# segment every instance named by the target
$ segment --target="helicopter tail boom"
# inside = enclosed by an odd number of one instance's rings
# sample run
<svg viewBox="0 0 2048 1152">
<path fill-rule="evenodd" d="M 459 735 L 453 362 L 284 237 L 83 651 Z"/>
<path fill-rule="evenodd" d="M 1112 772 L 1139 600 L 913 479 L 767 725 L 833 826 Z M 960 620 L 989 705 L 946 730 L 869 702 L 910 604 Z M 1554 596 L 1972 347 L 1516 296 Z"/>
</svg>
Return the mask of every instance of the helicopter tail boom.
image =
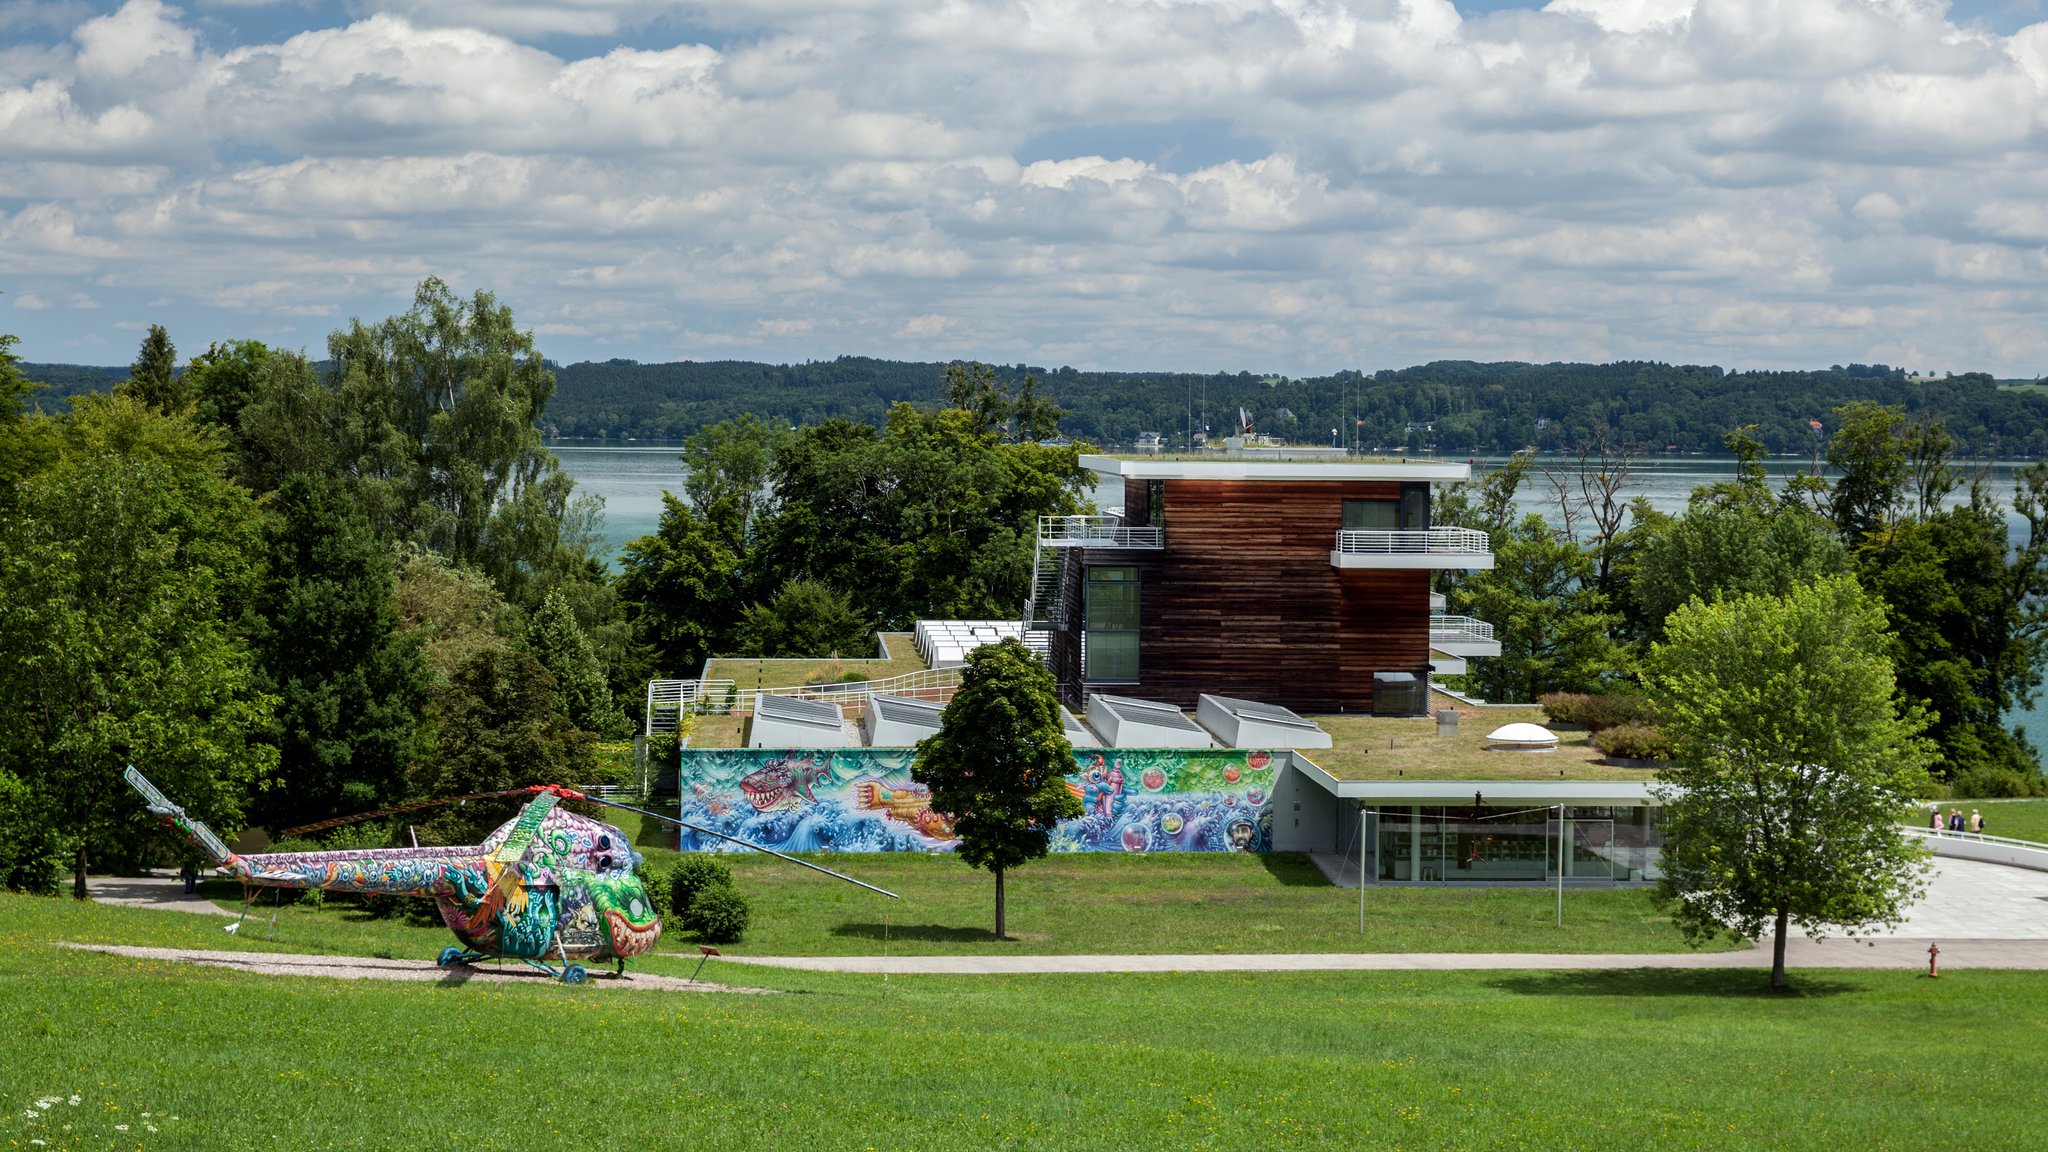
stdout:
<svg viewBox="0 0 2048 1152">
<path fill-rule="evenodd" d="M 192 843 L 210 856 L 216 864 L 230 867 L 235 856 L 207 824 L 188 815 L 183 807 L 173 803 L 132 765 L 128 765 L 123 778 L 144 797 L 149 811 L 185 834 Z"/>
</svg>

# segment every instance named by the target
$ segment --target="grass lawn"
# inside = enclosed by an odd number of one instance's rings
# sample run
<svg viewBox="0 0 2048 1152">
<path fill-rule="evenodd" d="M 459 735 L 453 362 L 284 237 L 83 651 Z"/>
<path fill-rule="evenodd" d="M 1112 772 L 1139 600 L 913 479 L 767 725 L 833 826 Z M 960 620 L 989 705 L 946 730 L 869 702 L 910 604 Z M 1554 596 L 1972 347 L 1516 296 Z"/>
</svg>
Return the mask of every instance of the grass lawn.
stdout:
<svg viewBox="0 0 2048 1152">
<path fill-rule="evenodd" d="M 1560 745 L 1554 753 L 1524 753 L 1487 751 L 1488 734 L 1507 723 L 1547 723 L 1541 708 L 1461 708 L 1458 734 L 1449 738 L 1438 737 L 1434 718 L 1319 715 L 1311 718 L 1331 734 L 1334 748 L 1305 750 L 1306 757 L 1339 779 L 1393 780 L 1397 779 L 1584 780 L 1641 780 L 1654 778 L 1655 771 L 1600 764 L 1601 753 L 1590 745 L 1588 732 L 1559 731 Z"/>
<path fill-rule="evenodd" d="M 709 661 L 706 679 L 733 679 L 737 692 L 857 679 L 881 679 L 923 670 L 927 666 L 916 649 L 912 633 L 883 633 L 882 637 L 890 658 L 792 659 L 717 658 Z"/>
<path fill-rule="evenodd" d="M 1974 808 L 1984 816 L 1986 834 L 2048 843 L 2048 799 L 2027 799 L 1942 800 L 1944 814 L 1951 808 L 1960 808 L 1966 817 Z M 1918 808 L 1916 823 L 1923 823 L 1926 817 L 1926 804 Z"/>
<path fill-rule="evenodd" d="M 1016 1149 L 1813 1149 L 2038 1149 L 2048 1093 L 2038 1062 L 2048 1038 L 2048 973 L 1951 972 L 1935 982 L 1905 971 L 1800 974 L 1795 996 L 1764 995 L 1762 972 L 1397 973 L 868 978 L 726 967 L 706 975 L 800 994 L 738 997 L 619 992 L 535 982 L 497 986 L 278 978 L 61 950 L 48 942 L 108 937 L 142 944 L 223 936 L 197 916 L 0 895 L 0 1026 L 9 1037 L 0 1075 L 0 1145 L 57 1149 L 429 1148 Z"/>
</svg>

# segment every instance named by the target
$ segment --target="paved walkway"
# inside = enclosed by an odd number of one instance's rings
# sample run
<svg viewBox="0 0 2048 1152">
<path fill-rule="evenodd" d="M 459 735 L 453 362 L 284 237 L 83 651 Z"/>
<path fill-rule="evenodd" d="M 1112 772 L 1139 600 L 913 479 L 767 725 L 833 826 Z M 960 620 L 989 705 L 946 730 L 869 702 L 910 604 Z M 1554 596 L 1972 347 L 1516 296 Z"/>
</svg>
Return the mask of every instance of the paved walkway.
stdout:
<svg viewBox="0 0 2048 1152">
<path fill-rule="evenodd" d="M 73 943 L 65 943 L 64 947 L 136 958 L 182 962 L 271 975 L 323 976 L 332 978 L 419 981 L 459 984 L 475 981 L 490 983 L 555 982 L 556 978 L 519 963 L 462 965 L 443 969 L 429 961 L 299 954 L 221 951 Z M 638 990 L 757 993 L 765 991 L 642 973 L 619 975 L 602 969 L 593 971 L 581 987 Z"/>
<path fill-rule="evenodd" d="M 184 892 L 182 881 L 174 874 L 152 874 L 142 877 L 89 877 L 87 882 L 88 894 L 97 902 L 116 905 L 146 907 L 212 915 L 237 916 L 238 912 L 228 910 L 198 895 L 189 895 Z"/>
<path fill-rule="evenodd" d="M 786 957 L 725 955 L 724 961 L 804 970 L 878 974 L 1041 974 L 1064 973 L 1371 971 L 1768 968 L 1772 956 L 1766 944 L 1733 952 L 1632 954 L 1476 953 L 1373 953 L 884 957 Z M 1807 969 L 1889 968 L 1925 970 L 1929 941 L 1896 937 L 1861 944 L 1837 937 L 1818 942 L 1796 937 L 1787 943 L 1787 967 Z M 2048 941 L 1980 940 L 1940 941 L 1940 962 L 1943 968 L 2002 968 L 2048 970 Z"/>
</svg>

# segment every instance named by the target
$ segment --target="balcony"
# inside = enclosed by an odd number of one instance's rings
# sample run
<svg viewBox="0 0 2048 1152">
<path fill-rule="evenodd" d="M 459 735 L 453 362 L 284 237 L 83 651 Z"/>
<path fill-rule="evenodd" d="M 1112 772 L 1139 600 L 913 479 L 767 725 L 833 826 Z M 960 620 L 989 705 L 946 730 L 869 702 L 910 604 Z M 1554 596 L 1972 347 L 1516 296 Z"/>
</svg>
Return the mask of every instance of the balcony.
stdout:
<svg viewBox="0 0 2048 1152">
<path fill-rule="evenodd" d="M 1407 530 L 1352 529 L 1338 531 L 1331 555 L 1332 566 L 1343 569 L 1489 569 L 1495 566 L 1488 535 L 1482 531 L 1460 528 L 1432 528 Z"/>
<path fill-rule="evenodd" d="M 1106 515 L 1084 516 L 1043 516 L 1039 518 L 1037 543 L 1040 548 L 1057 547 L 1071 547 L 1156 550 L 1163 547 L 1163 529 L 1156 527 L 1124 527 L 1120 516 Z"/>
<path fill-rule="evenodd" d="M 1471 617 L 1436 614 L 1429 617 L 1430 631 L 1429 644 L 1432 650 L 1454 657 L 1493 657 L 1501 655 L 1501 647 L 1491 624 Z"/>
</svg>

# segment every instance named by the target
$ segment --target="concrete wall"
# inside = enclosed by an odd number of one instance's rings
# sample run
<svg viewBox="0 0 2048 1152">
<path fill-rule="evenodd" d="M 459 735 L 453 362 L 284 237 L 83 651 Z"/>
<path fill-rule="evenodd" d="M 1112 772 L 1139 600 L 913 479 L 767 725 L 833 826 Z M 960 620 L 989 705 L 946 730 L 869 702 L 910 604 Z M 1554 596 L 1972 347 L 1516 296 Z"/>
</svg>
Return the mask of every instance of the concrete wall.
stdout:
<svg viewBox="0 0 2048 1152">
<path fill-rule="evenodd" d="M 1336 851 L 1337 799 L 1322 783 L 1310 777 L 1291 754 L 1275 779 L 1272 808 L 1272 846 L 1275 851 L 1328 852 Z"/>
<path fill-rule="evenodd" d="M 1993 840 L 1979 840 L 1953 835 L 1929 835 L 1927 830 L 1913 829 L 1936 856 L 1965 859 L 2048 872 L 2048 850 L 2014 844 L 2003 844 Z"/>
</svg>

